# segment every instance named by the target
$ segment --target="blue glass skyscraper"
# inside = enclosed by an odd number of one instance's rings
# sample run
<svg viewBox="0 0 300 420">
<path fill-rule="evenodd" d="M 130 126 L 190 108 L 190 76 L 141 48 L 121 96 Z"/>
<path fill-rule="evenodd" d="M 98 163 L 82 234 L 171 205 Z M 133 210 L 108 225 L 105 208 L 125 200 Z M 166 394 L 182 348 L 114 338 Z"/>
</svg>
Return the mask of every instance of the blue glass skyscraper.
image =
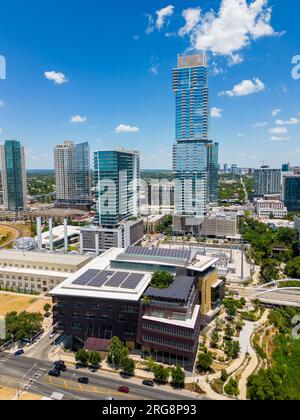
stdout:
<svg viewBox="0 0 300 420">
<path fill-rule="evenodd" d="M 24 148 L 19 141 L 13 140 L 7 140 L 4 145 L 0 146 L 0 157 L 2 181 L 3 199 L 4 209 L 11 211 L 18 212 L 26 209 L 27 205 L 27 183 L 25 165 L 25 155 Z"/>
<path fill-rule="evenodd" d="M 200 54 L 186 54 L 178 56 L 178 65 L 173 71 L 173 88 L 176 99 L 176 143 L 173 150 L 173 168 L 176 173 L 175 200 L 175 216 L 183 216 L 190 220 L 182 224 L 196 227 L 205 213 L 208 203 L 217 201 L 218 173 L 218 144 L 213 142 L 210 138 L 210 115 L 207 60 L 204 52 Z M 186 230 L 174 226 L 175 231 Z"/>
</svg>

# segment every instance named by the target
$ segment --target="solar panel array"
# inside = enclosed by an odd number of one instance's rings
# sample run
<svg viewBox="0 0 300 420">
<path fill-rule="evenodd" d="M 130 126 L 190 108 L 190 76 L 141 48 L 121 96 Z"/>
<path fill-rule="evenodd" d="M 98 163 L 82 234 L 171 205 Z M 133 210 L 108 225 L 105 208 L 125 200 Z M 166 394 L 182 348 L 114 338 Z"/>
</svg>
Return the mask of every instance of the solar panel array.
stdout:
<svg viewBox="0 0 300 420">
<path fill-rule="evenodd" d="M 128 247 L 125 253 L 127 254 L 145 256 L 163 257 L 167 258 L 184 259 L 190 259 L 191 257 L 191 252 L 187 250 L 174 249 L 160 248 L 148 248 L 138 247 L 130 246 L 132 247 Z"/>
<path fill-rule="evenodd" d="M 126 280 L 122 283 L 121 288 L 134 290 L 138 285 L 140 283 L 144 276 L 143 274 L 133 273 L 129 275 Z"/>
<path fill-rule="evenodd" d="M 90 269 L 78 278 L 72 283 L 74 285 L 101 288 L 102 286 L 114 288 L 118 288 L 134 290 L 137 287 L 144 277 L 144 274 L 133 273 L 114 271 L 107 270 L 99 271 L 101 270 Z"/>
<path fill-rule="evenodd" d="M 123 272 L 115 272 L 115 273 L 105 285 L 105 286 L 110 287 L 120 287 L 121 285 L 127 277 L 128 277 L 129 273 Z"/>
<path fill-rule="evenodd" d="M 93 280 L 88 283 L 88 286 L 93 287 L 100 287 L 104 285 L 107 281 L 109 277 L 110 277 L 115 273 L 111 271 L 100 271 L 102 272 L 98 272 L 98 274 L 93 279 Z"/>
<path fill-rule="evenodd" d="M 91 269 L 87 271 L 82 275 L 76 279 L 73 283 L 75 285 L 87 285 L 99 272 L 99 270 L 98 270 Z"/>
</svg>

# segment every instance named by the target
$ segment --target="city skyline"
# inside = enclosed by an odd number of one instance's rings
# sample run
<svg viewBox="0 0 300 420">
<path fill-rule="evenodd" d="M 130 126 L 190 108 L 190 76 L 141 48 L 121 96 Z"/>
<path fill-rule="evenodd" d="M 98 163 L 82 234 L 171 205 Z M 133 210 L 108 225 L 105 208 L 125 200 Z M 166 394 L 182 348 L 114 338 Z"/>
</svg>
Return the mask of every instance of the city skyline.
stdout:
<svg viewBox="0 0 300 420">
<path fill-rule="evenodd" d="M 174 125 L 174 100 L 170 81 L 177 55 L 192 48 L 206 51 L 208 56 L 210 86 L 211 128 L 213 140 L 220 143 L 220 162 L 239 162 L 240 166 L 258 167 L 263 159 L 272 167 L 280 167 L 284 161 L 296 165 L 300 156 L 300 150 L 297 145 L 300 120 L 297 93 L 298 80 L 292 79 L 292 59 L 298 52 L 295 40 L 299 38 L 297 20 L 287 5 L 275 0 L 261 2 L 227 1 L 214 0 L 204 3 L 178 0 L 170 2 L 154 1 L 145 6 L 133 1 L 129 4 L 118 3 L 119 12 L 117 17 L 110 6 L 100 6 L 92 0 L 82 14 L 81 7 L 73 7 L 71 11 L 64 5 L 54 6 L 45 16 L 38 4 L 32 17 L 24 4 L 15 7 L 15 0 L 2 6 L 0 55 L 6 58 L 6 80 L 0 80 L 0 140 L 19 138 L 26 147 L 27 169 L 53 169 L 52 150 L 56 144 L 69 140 L 79 143 L 89 141 L 92 151 L 105 150 L 121 146 L 141 150 L 142 168 L 170 169 L 172 164 L 171 148 L 175 138 Z M 235 23 L 241 27 L 242 37 L 227 32 L 226 42 L 220 44 L 214 28 L 219 25 L 222 33 L 230 7 L 237 17 L 242 10 L 243 18 Z M 13 32 L 8 23 L 13 18 L 20 29 L 19 33 Z M 55 22 L 56 28 L 49 40 L 48 34 Z M 211 9 L 215 12 L 210 21 L 206 13 Z M 34 30 L 23 22 L 34 22 Z M 82 6 L 84 2 L 77 0 L 73 6 Z M 67 13 L 71 15 L 66 24 L 65 17 Z M 242 118 L 236 118 L 243 108 Z M 200 18 L 208 25 L 201 25 Z"/>
</svg>

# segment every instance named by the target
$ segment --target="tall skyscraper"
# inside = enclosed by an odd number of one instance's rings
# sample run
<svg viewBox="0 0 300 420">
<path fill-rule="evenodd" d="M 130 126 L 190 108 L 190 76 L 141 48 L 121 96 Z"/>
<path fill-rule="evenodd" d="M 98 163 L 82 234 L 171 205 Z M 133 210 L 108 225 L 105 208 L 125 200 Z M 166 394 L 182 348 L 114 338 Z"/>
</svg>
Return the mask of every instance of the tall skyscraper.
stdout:
<svg viewBox="0 0 300 420">
<path fill-rule="evenodd" d="M 190 230 L 197 233 L 201 224 L 209 202 L 217 202 L 218 174 L 218 143 L 214 143 L 210 138 L 210 116 L 207 62 L 205 53 L 199 54 L 184 54 L 178 56 L 178 65 L 173 71 L 173 88 L 176 99 L 176 143 L 173 149 L 173 168 L 176 173 L 175 202 L 174 230 L 179 233 L 186 230 Z"/>
<path fill-rule="evenodd" d="M 269 194 L 277 194 L 282 192 L 282 173 L 280 169 L 271 169 L 267 166 L 264 166 L 259 169 L 256 169 L 254 174 L 255 178 L 255 184 L 254 191 L 255 189 L 254 195 L 257 197 L 263 196 Z"/>
<path fill-rule="evenodd" d="M 121 222 L 129 220 L 140 215 L 140 157 L 139 152 L 120 149 L 112 151 L 99 151 L 94 154 L 94 179 L 96 187 L 96 213 L 95 224 L 100 226 L 112 228 L 117 226 Z"/>
<path fill-rule="evenodd" d="M 56 146 L 54 153 L 56 182 L 56 205 L 64 207 L 90 208 L 91 204 L 91 189 L 90 166 L 90 151 L 88 142 L 75 145 L 73 142 L 65 142 L 64 144 Z"/>
<path fill-rule="evenodd" d="M 283 187 L 283 194 L 285 206 L 287 207 L 288 212 L 300 212 L 300 176 L 285 176 L 283 182 L 284 182 Z"/>
<path fill-rule="evenodd" d="M 4 209 L 17 212 L 26 209 L 27 205 L 27 181 L 25 165 L 25 155 L 24 148 L 19 141 L 13 140 L 7 140 L 4 145 L 0 145 L 1 164 L 3 199 Z"/>
</svg>

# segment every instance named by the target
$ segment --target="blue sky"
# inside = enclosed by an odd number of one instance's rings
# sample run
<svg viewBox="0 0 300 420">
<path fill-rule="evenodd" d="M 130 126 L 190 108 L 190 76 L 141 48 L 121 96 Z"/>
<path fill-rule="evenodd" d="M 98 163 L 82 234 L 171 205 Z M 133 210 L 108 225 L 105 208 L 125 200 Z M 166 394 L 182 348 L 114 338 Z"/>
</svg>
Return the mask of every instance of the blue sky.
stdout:
<svg viewBox="0 0 300 420">
<path fill-rule="evenodd" d="M 92 151 L 122 146 L 141 150 L 143 168 L 171 168 L 171 150 L 174 139 L 174 97 L 172 91 L 172 69 L 176 64 L 177 54 L 192 48 L 206 49 L 210 64 L 210 99 L 214 117 L 211 123 L 211 137 L 220 143 L 220 162 L 237 163 L 241 166 L 259 166 L 263 160 L 272 166 L 278 166 L 285 161 L 300 165 L 300 81 L 292 78 L 292 57 L 300 54 L 300 14 L 295 0 L 223 0 L 188 0 L 172 1 L 144 0 L 117 0 L 113 2 L 96 0 L 54 0 L 50 2 L 37 0 L 2 0 L 0 14 L 0 55 L 5 57 L 7 65 L 7 79 L 0 81 L 0 139 L 17 138 L 26 146 L 27 168 L 53 168 L 53 147 L 65 140 L 89 141 Z"/>
</svg>

